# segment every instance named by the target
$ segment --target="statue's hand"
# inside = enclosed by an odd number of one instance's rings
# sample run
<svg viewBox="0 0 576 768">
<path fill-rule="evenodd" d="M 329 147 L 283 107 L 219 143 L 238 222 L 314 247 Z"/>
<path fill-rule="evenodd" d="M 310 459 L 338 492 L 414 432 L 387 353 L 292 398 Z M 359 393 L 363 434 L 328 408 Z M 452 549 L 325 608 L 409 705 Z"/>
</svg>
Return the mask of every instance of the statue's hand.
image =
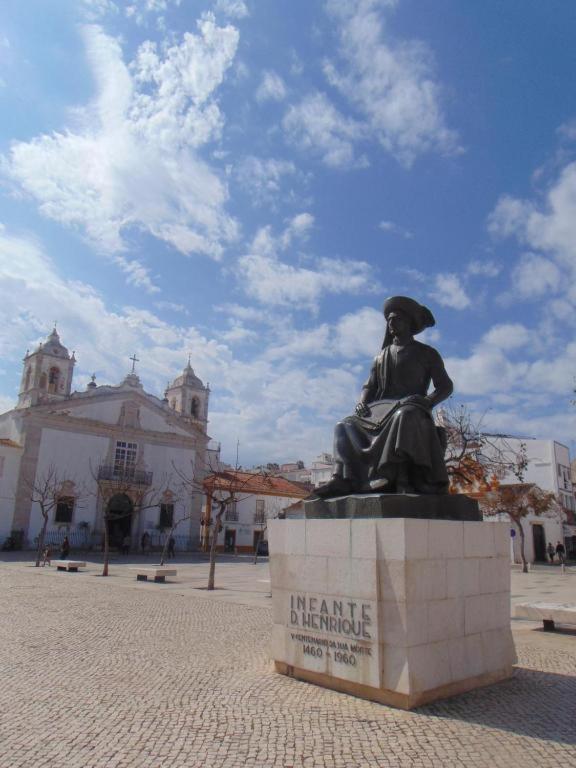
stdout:
<svg viewBox="0 0 576 768">
<path fill-rule="evenodd" d="M 360 416 L 366 416 L 370 414 L 370 410 L 369 406 L 365 403 L 364 402 L 360 402 L 356 405 L 355 409 L 356 415 Z"/>
<path fill-rule="evenodd" d="M 403 399 L 400 404 L 413 404 L 421 406 L 431 410 L 431 404 L 429 400 L 426 396 L 417 395 L 413 395 Z"/>
</svg>

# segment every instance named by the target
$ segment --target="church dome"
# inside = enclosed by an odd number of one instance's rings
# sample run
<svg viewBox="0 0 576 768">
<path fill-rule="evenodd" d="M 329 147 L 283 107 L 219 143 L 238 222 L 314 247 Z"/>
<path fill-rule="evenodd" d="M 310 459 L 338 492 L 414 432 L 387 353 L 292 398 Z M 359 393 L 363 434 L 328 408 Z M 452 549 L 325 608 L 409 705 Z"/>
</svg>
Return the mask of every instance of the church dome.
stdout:
<svg viewBox="0 0 576 768">
<path fill-rule="evenodd" d="M 44 344 L 41 347 L 43 353 L 63 358 L 69 359 L 70 356 L 67 348 L 61 343 L 59 335 L 55 327 Z"/>
<path fill-rule="evenodd" d="M 189 360 L 182 374 L 175 379 L 171 387 L 179 387 L 185 385 L 191 386 L 195 388 L 203 388 L 203 383 L 195 374 Z"/>
</svg>

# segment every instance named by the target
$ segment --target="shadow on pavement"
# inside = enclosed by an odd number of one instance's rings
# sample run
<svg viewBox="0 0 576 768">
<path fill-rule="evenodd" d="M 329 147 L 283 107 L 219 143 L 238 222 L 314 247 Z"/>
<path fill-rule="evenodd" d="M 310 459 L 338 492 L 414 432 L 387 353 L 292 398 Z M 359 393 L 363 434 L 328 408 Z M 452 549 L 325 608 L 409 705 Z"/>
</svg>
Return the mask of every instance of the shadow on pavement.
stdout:
<svg viewBox="0 0 576 768">
<path fill-rule="evenodd" d="M 524 668 L 515 668 L 512 679 L 443 701 L 417 708 L 417 712 L 431 716 L 490 727 L 524 736 L 565 744 L 576 745 L 576 677 Z"/>
</svg>

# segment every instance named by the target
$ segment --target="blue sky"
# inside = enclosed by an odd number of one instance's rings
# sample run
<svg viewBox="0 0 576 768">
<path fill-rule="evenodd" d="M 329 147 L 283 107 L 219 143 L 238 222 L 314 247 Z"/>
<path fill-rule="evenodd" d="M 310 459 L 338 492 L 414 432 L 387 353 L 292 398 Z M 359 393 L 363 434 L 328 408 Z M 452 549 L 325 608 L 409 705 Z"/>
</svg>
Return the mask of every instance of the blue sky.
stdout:
<svg viewBox="0 0 576 768">
<path fill-rule="evenodd" d="M 489 430 L 554 438 L 572 445 L 575 421 L 570 400 L 576 372 L 576 90 L 576 5 L 558 0 L 482 0 L 203 0 L 5 0 L 0 9 L 0 407 L 7 410 L 16 399 L 23 352 L 46 336 L 56 319 L 63 342 L 78 355 L 75 387 L 82 390 L 94 371 L 99 383 L 120 383 L 136 351 L 145 389 L 159 395 L 191 357 L 196 373 L 212 387 L 209 433 L 223 444 L 224 457 L 233 460 L 238 439 L 242 464 L 309 459 L 330 447 L 334 421 L 351 410 L 383 334 L 382 302 L 388 294 L 409 294 L 432 308 L 438 324 L 422 338 L 438 348 L 456 385 L 454 400 L 468 403 Z"/>
</svg>

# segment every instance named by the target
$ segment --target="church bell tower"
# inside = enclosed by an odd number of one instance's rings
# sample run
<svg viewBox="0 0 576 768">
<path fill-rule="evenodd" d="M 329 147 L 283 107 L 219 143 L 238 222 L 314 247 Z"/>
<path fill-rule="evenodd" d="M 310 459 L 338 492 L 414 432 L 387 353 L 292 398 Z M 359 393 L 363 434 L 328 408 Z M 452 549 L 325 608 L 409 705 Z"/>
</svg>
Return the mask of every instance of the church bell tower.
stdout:
<svg viewBox="0 0 576 768">
<path fill-rule="evenodd" d="M 173 383 L 168 386 L 165 395 L 169 407 L 183 417 L 199 426 L 205 432 L 208 418 L 208 404 L 210 391 L 208 386 L 204 386 L 202 382 L 195 374 L 191 366 L 189 358 L 187 365 L 182 374 L 175 379 Z"/>
<path fill-rule="evenodd" d="M 32 353 L 26 353 L 23 362 L 24 363 L 17 408 L 23 408 L 52 401 L 62 400 L 70 395 L 75 358 L 61 342 L 56 327 L 43 343 Z"/>
</svg>

